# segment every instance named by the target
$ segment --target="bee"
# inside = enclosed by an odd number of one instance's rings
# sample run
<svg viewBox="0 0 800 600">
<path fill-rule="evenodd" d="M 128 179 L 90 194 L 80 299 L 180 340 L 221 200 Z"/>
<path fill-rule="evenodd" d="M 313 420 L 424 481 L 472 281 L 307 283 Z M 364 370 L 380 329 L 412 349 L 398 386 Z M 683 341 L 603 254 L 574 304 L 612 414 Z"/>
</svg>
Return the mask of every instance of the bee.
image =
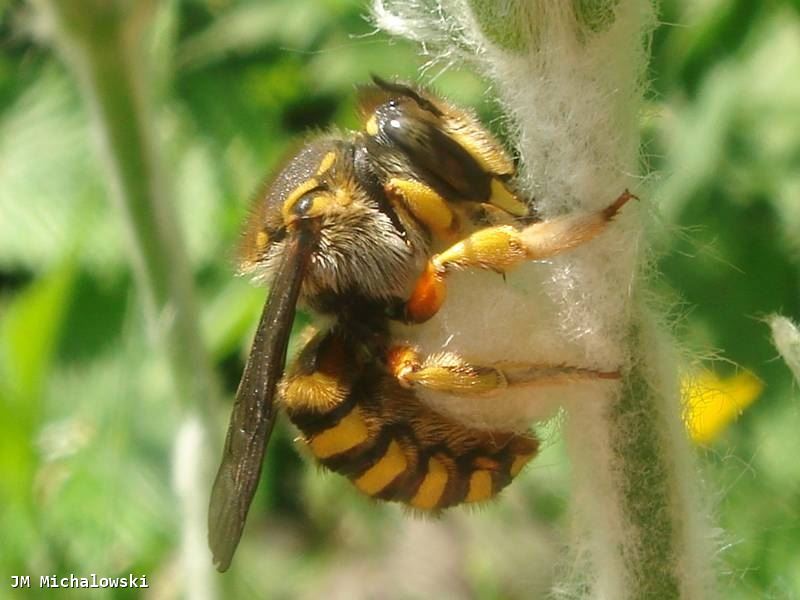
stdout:
<svg viewBox="0 0 800 600">
<path fill-rule="evenodd" d="M 573 248 L 597 236 L 632 196 L 626 191 L 601 212 L 541 220 L 533 204 L 515 189 L 515 164 L 499 142 L 469 113 L 420 88 L 377 79 L 359 92 L 363 131 L 321 136 L 309 142 L 282 168 L 255 205 L 245 229 L 241 255 L 241 272 L 272 285 L 237 392 L 220 466 L 212 490 L 209 513 L 209 542 L 219 571 L 227 570 L 238 544 L 262 468 L 262 461 L 279 404 L 301 434 L 301 443 L 321 465 L 348 478 L 359 490 L 375 499 L 400 502 L 426 512 L 490 499 L 507 486 L 536 453 L 540 444 L 533 432 L 476 428 L 433 410 L 419 398 L 419 390 L 434 390 L 462 396 L 487 395 L 510 386 L 539 385 L 582 378 L 617 378 L 617 373 L 570 366 L 514 363 L 475 364 L 452 352 L 423 356 L 398 333 L 398 327 L 427 322 L 445 302 L 448 274 L 459 269 L 488 269 L 502 273 L 525 261 L 540 260 Z M 328 319 L 284 372 L 290 330 L 297 305 Z"/>
</svg>

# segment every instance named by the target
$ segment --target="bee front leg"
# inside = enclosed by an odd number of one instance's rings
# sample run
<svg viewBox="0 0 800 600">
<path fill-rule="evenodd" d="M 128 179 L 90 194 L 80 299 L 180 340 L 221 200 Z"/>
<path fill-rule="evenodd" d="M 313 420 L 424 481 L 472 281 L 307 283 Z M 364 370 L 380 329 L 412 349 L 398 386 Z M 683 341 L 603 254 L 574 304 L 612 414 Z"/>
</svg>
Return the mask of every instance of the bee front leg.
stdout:
<svg viewBox="0 0 800 600">
<path fill-rule="evenodd" d="M 459 227 L 458 220 L 445 199 L 431 187 L 417 180 L 396 178 L 391 178 L 384 186 L 384 190 L 389 198 L 396 202 L 398 202 L 431 231 L 435 236 L 451 242 L 455 237 Z"/>
<path fill-rule="evenodd" d="M 405 303 L 404 320 L 413 323 L 425 322 L 438 312 L 446 296 L 445 278 L 453 269 L 478 268 L 503 272 L 526 261 L 545 259 L 574 248 L 592 239 L 601 233 L 626 202 L 636 197 L 626 190 L 605 210 L 589 214 L 565 216 L 535 223 L 523 228 L 506 225 L 487 227 L 476 232 L 437 255 L 432 257 L 417 282 L 409 300 Z"/>
<path fill-rule="evenodd" d="M 390 349 L 387 358 L 387 365 L 390 372 L 401 385 L 407 388 L 420 387 L 434 391 L 463 395 L 476 395 L 487 394 L 510 387 L 563 384 L 589 379 L 619 379 L 619 371 L 600 371 L 592 369 L 562 365 L 550 365 L 507 361 L 484 365 L 469 363 L 457 354 L 449 352 L 432 354 L 423 359 L 413 347 L 400 345 Z"/>
</svg>

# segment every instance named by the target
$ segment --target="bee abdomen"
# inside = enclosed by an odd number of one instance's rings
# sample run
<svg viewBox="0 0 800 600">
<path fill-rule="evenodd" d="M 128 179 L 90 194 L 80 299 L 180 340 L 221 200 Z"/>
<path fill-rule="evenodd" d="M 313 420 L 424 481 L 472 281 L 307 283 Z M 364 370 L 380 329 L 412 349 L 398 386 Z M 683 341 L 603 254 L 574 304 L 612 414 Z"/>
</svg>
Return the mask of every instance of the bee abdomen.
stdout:
<svg viewBox="0 0 800 600">
<path fill-rule="evenodd" d="M 452 449 L 442 447 L 432 451 L 418 446 L 413 438 L 403 436 L 399 438 L 389 438 L 389 443 L 380 445 L 383 452 L 374 453 L 373 456 L 381 455 L 372 464 L 361 472 L 349 474 L 350 479 L 359 490 L 377 499 L 400 502 L 421 510 L 433 511 L 464 503 L 483 502 L 491 499 L 510 483 L 524 463 L 536 454 L 535 444 L 526 449 L 527 454 L 512 455 L 510 451 L 504 449 L 494 455 L 476 453 L 471 456 L 455 457 Z"/>
<path fill-rule="evenodd" d="M 482 502 L 494 497 L 515 478 L 525 464 L 538 452 L 538 441 L 532 434 L 477 430 L 437 413 L 419 400 L 412 391 L 403 388 L 375 362 L 366 361 L 355 373 L 345 367 L 355 359 L 351 345 L 338 343 L 335 336 L 320 335 L 317 341 L 309 345 L 283 384 L 283 400 L 289 419 L 302 431 L 304 444 L 321 465 L 348 478 L 362 492 L 376 499 L 400 502 L 422 510 L 438 510 L 463 503 Z"/>
<path fill-rule="evenodd" d="M 534 457 L 538 449 L 538 443 L 535 438 L 523 435 L 515 436 L 503 448 L 493 451 L 488 444 L 460 456 L 451 449 L 443 448 L 426 454 L 419 462 L 419 470 L 413 492 L 399 499 L 413 507 L 424 510 L 437 510 L 464 503 L 483 502 L 491 499 L 509 484 L 527 462 Z"/>
<path fill-rule="evenodd" d="M 498 449 L 488 443 L 474 447 L 468 451 L 443 444 L 426 448 L 409 423 L 370 423 L 370 413 L 354 402 L 348 412 L 333 423 L 327 415 L 321 415 L 316 425 L 324 422 L 324 426 L 313 427 L 308 418 L 295 420 L 304 433 L 305 443 L 318 462 L 327 468 L 345 476 L 363 493 L 380 500 L 400 502 L 422 510 L 438 510 L 463 503 L 482 502 L 492 498 L 508 485 L 538 450 L 538 441 L 528 435 L 513 435 L 505 445 Z M 452 428 L 464 427 L 452 422 Z M 489 440 L 492 434 L 485 434 Z"/>
</svg>

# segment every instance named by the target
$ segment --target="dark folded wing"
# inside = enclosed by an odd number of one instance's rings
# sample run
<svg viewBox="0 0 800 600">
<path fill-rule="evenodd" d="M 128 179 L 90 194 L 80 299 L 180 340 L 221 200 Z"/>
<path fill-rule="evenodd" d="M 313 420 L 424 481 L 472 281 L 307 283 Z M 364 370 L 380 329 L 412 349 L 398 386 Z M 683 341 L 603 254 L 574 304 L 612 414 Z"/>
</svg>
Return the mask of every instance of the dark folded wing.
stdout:
<svg viewBox="0 0 800 600">
<path fill-rule="evenodd" d="M 289 337 L 304 273 L 313 248 L 310 234 L 299 230 L 289 238 L 272 284 L 270 295 L 262 314 L 247 363 L 237 392 L 220 466 L 212 490 L 208 517 L 209 543 L 217 568 L 221 571 L 227 570 L 242 534 L 247 514 L 258 484 L 265 450 L 274 424 L 276 413 L 275 399 L 276 387 L 283 373 Z"/>
</svg>

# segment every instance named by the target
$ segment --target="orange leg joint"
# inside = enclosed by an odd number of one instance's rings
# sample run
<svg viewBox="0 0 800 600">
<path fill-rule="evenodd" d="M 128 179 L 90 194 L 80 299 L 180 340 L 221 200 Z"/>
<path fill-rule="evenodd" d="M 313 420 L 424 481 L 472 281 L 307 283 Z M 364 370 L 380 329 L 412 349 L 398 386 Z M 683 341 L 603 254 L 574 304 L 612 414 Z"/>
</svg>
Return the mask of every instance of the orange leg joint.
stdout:
<svg viewBox="0 0 800 600">
<path fill-rule="evenodd" d="M 422 323 L 430 319 L 441 308 L 446 296 L 445 276 L 453 269 L 480 268 L 502 273 L 526 261 L 545 259 L 575 248 L 597 237 L 625 204 L 636 196 L 626 190 L 605 209 L 594 213 L 561 216 L 520 228 L 510 225 L 491 226 L 477 231 L 451 246 L 431 259 L 419 279 L 405 307 L 405 320 L 412 323 Z M 426 208 L 433 207 L 435 203 L 425 203 Z"/>
<path fill-rule="evenodd" d="M 421 362 L 418 354 L 416 350 L 409 346 L 398 345 L 390 348 L 387 355 L 386 362 L 389 371 L 403 387 L 410 388 L 411 384 L 407 378 L 421 367 Z"/>
<path fill-rule="evenodd" d="M 435 256 L 426 266 L 425 270 L 418 280 L 414 289 L 405 307 L 405 319 L 412 323 L 422 323 L 428 320 L 437 313 L 443 304 L 446 297 L 446 286 L 444 282 L 445 275 L 442 269 L 438 266 Z"/>
</svg>

